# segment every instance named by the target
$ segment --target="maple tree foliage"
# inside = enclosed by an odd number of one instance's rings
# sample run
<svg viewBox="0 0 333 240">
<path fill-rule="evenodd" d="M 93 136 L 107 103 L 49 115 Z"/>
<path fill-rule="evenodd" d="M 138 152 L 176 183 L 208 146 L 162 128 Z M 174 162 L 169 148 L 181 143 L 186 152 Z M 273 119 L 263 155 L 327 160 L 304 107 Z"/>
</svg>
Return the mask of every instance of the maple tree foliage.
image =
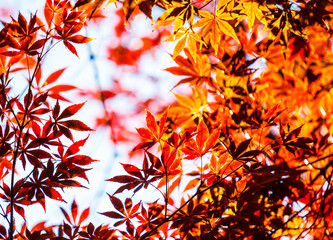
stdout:
<svg viewBox="0 0 333 240">
<path fill-rule="evenodd" d="M 0 226 L 0 237 L 4 239 L 219 239 L 280 239 L 285 236 L 294 239 L 331 239 L 333 234 L 332 179 L 333 175 L 332 146 L 332 50 L 333 4 L 329 1 L 298 0 L 290 1 L 205 0 L 201 1 L 163 0 L 122 1 L 112 0 L 46 0 L 43 11 L 25 17 L 20 13 L 3 24 L 0 34 L 0 120 L 0 158 L 0 196 L 1 214 L 7 225 Z M 79 153 L 89 138 L 75 139 L 75 131 L 93 132 L 92 128 L 74 116 L 85 103 L 71 103 L 65 93 L 73 90 L 79 91 L 80 95 L 102 103 L 104 110 L 103 116 L 96 116 L 96 129 L 108 127 L 113 145 L 123 141 L 134 146 L 130 153 L 131 160 L 121 163 L 124 172 L 106 179 L 117 187 L 115 191 L 107 194 L 109 203 L 100 214 L 105 217 L 105 224 L 99 225 L 89 222 L 90 207 L 80 211 L 76 200 L 69 204 L 70 211 L 60 208 L 64 218 L 61 224 L 49 225 L 45 221 L 30 227 L 25 223 L 20 227 L 15 219 L 25 217 L 28 206 L 38 204 L 45 210 L 47 198 L 65 202 L 61 190 L 66 188 L 83 187 L 90 182 L 86 173 L 95 159 Z M 120 20 L 115 28 L 117 42 L 106 49 L 108 60 L 116 64 L 120 73 L 109 89 L 87 90 L 57 82 L 65 69 L 59 69 L 47 76 L 42 75 L 45 57 L 51 54 L 55 45 L 61 44 L 72 54 L 78 57 L 77 44 L 88 44 L 92 39 L 84 34 L 83 28 L 89 28 L 91 23 L 104 18 L 109 14 L 117 15 Z M 140 75 L 140 59 L 147 53 L 162 45 L 162 41 L 175 43 L 171 57 L 174 65 L 164 70 L 179 80 L 172 89 L 174 101 L 154 108 L 159 96 L 141 100 L 134 91 L 127 90 L 122 83 L 122 74 L 129 70 Z M 127 27 L 140 14 L 151 20 L 155 28 L 153 35 L 140 37 L 140 48 L 131 48 L 126 42 L 130 35 Z M 137 102 L 132 114 L 124 115 L 108 108 L 120 94 Z M 23 94 L 15 96 L 15 72 L 25 73 L 27 88 Z M 126 120 L 139 118 L 145 113 L 146 127 L 136 127 L 136 134 L 125 124 Z"/>
</svg>

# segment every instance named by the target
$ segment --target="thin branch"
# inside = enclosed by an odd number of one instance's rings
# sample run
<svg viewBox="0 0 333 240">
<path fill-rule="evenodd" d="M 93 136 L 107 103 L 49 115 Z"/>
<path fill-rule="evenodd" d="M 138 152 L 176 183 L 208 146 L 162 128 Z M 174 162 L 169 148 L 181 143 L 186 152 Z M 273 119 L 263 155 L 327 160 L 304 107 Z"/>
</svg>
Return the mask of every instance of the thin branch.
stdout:
<svg viewBox="0 0 333 240">
<path fill-rule="evenodd" d="M 3 209 L 2 205 L 0 205 L 1 211 L 2 209 L 3 214 L 1 214 L 7 221 L 10 225 L 10 222 L 8 218 L 8 214 L 5 213 L 7 212 Z"/>
<path fill-rule="evenodd" d="M 182 209 L 198 195 L 203 193 L 219 184 L 220 183 L 232 174 L 245 165 L 245 163 L 244 163 L 238 167 L 234 170 L 224 177 L 217 181 L 213 184 L 202 190 L 199 190 L 201 185 L 198 187 L 197 192 L 193 195 L 176 210 L 170 215 L 157 225 L 151 230 L 140 237 L 136 239 L 140 240 L 144 240 L 147 237 L 151 235 L 153 233 L 161 226 L 165 223 L 169 221 Z"/>
<path fill-rule="evenodd" d="M 24 112 L 21 124 L 19 126 L 19 131 L 17 139 L 16 146 L 14 151 L 13 158 L 11 177 L 10 200 L 10 221 L 9 240 L 13 240 L 14 228 L 14 195 L 17 193 L 15 192 L 14 191 L 15 173 L 15 169 L 18 157 L 19 150 L 21 143 L 21 141 L 27 118 L 30 102 L 32 99 L 32 83 L 40 67 L 44 49 L 45 49 L 45 44 L 44 44 L 37 58 L 37 62 L 32 75 L 30 76 L 30 70 L 28 70 L 29 72 L 29 81 L 27 97 L 26 104 L 26 108 Z M 47 40 L 49 32 L 48 30 L 45 37 L 46 41 Z"/>
</svg>

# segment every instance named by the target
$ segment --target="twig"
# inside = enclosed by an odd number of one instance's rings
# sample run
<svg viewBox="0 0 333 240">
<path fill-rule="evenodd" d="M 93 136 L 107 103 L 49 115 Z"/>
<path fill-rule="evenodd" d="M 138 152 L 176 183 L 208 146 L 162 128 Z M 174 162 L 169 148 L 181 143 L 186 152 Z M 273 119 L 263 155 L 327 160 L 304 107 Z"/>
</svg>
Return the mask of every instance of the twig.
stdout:
<svg viewBox="0 0 333 240">
<path fill-rule="evenodd" d="M 142 240 L 149 236 L 154 232 L 161 226 L 165 223 L 171 220 L 173 216 L 174 216 L 189 203 L 193 199 L 198 195 L 205 192 L 210 189 L 214 187 L 222 181 L 224 180 L 239 169 L 245 165 L 245 163 L 244 163 L 238 167 L 227 175 L 219 180 L 213 184 L 202 190 L 201 191 L 199 190 L 201 185 L 198 187 L 197 192 L 193 195 L 184 203 L 176 210 L 170 215 L 157 225 L 151 230 L 140 237 L 136 239 L 141 240 Z"/>
</svg>

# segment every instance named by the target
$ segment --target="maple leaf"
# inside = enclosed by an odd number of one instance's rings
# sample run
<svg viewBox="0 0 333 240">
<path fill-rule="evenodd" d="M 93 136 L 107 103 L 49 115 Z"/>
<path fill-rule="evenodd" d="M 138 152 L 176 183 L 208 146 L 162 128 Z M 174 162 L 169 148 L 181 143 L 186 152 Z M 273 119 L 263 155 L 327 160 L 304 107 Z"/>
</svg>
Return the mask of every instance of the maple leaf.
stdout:
<svg viewBox="0 0 333 240">
<path fill-rule="evenodd" d="M 147 110 L 146 113 L 146 118 L 147 128 L 138 128 L 136 129 L 138 133 L 145 141 L 137 145 L 132 151 L 132 152 L 139 149 L 152 147 L 154 144 L 160 141 L 162 137 L 166 130 L 166 126 L 165 126 L 167 118 L 168 112 L 168 108 L 164 113 L 159 122 L 158 126 L 155 118 L 154 115 Z"/>
<path fill-rule="evenodd" d="M 22 185 L 24 185 L 24 179 L 20 179 L 14 184 L 13 185 L 13 192 L 14 196 L 12 196 L 14 200 L 14 204 L 13 207 L 16 212 L 24 219 L 25 219 L 25 211 L 23 207 L 22 206 L 32 205 L 33 204 L 37 203 L 37 201 L 32 201 L 28 198 L 27 193 L 28 189 L 26 188 L 22 188 Z M 10 202 L 11 196 L 11 191 L 9 187 L 6 183 L 2 183 L 3 185 L 1 189 L 3 193 L 0 193 L 0 198 L 1 198 L 6 202 Z M 6 211 L 7 216 L 10 212 L 10 204 L 8 204 L 6 210 Z"/>
<path fill-rule="evenodd" d="M 193 139 L 188 140 L 185 145 L 187 147 L 180 149 L 186 154 L 185 159 L 194 159 L 198 157 L 201 157 L 209 151 L 215 144 L 218 138 L 219 138 L 220 130 L 216 129 L 210 134 L 206 124 L 202 121 L 200 121 L 200 122 L 197 129 L 197 134 L 195 140 Z"/>
<path fill-rule="evenodd" d="M 133 206 L 132 205 L 132 201 L 129 197 L 125 199 L 125 204 L 122 203 L 119 199 L 114 196 L 109 195 L 110 200 L 114 207 L 116 208 L 117 212 L 113 211 L 106 212 L 102 213 L 101 214 L 111 218 L 121 219 L 115 223 L 114 222 L 114 227 L 116 227 L 124 223 L 130 224 L 130 219 L 135 217 L 135 216 L 139 214 L 138 211 L 140 206 L 140 202 Z"/>
<path fill-rule="evenodd" d="M 88 182 L 90 181 L 89 180 L 86 175 L 86 171 L 91 170 L 88 168 L 84 168 L 92 163 L 98 161 L 89 157 L 89 156 L 77 154 L 80 150 L 80 146 L 81 148 L 86 142 L 88 138 L 89 137 L 86 138 L 75 142 L 67 148 L 66 152 L 64 151 L 64 147 L 60 144 L 59 143 L 58 150 L 58 154 L 54 154 L 56 158 L 61 160 L 61 161 L 57 166 L 57 171 L 67 178 L 72 178 L 79 177 L 84 179 Z"/>
<path fill-rule="evenodd" d="M 201 117 L 206 111 L 207 113 L 207 108 L 201 106 L 207 106 L 207 97 L 208 93 L 204 88 L 201 92 L 201 90 L 197 88 L 192 88 L 192 92 L 193 92 L 192 96 L 185 96 L 177 94 L 174 93 L 174 97 L 175 96 L 178 103 L 178 105 L 172 106 L 170 109 L 170 115 L 175 117 L 176 120 L 178 124 L 182 124 L 185 127 L 191 126 L 192 122 Z"/>
<path fill-rule="evenodd" d="M 188 50 L 195 62 L 197 58 L 197 53 L 198 49 L 197 44 L 198 42 L 200 45 L 204 44 L 204 43 L 197 34 L 190 31 L 190 29 L 186 29 L 182 27 L 181 27 L 176 33 L 171 35 L 162 42 L 173 41 L 178 40 L 177 44 L 175 46 L 174 51 L 172 57 L 173 61 L 184 49 L 187 41 Z"/>
<path fill-rule="evenodd" d="M 175 149 L 171 149 L 169 145 L 170 144 L 165 143 L 163 146 L 161 156 L 161 161 L 163 165 L 164 169 L 165 172 L 169 175 L 175 175 L 181 173 L 182 171 L 181 161 L 179 156 L 178 151 L 175 147 Z"/>
<path fill-rule="evenodd" d="M 228 154 L 222 154 L 218 159 L 213 153 L 210 159 L 209 170 L 209 172 L 208 173 L 203 175 L 202 177 L 207 180 L 207 184 L 209 185 L 213 184 L 216 180 L 218 180 L 220 175 L 225 174 L 228 162 L 230 163 L 230 155 Z"/>
<path fill-rule="evenodd" d="M 163 209 L 163 207 L 159 204 L 155 202 L 148 204 L 148 209 L 146 210 L 147 209 L 142 206 L 142 209 L 138 216 L 137 217 L 138 221 L 143 225 L 141 225 L 143 229 L 152 229 L 158 224 L 162 222 L 161 214 Z"/>
<path fill-rule="evenodd" d="M 294 59 L 295 57 L 300 56 L 300 57 L 304 63 L 305 60 L 305 56 L 306 58 L 309 54 L 310 48 L 309 50 L 309 45 L 307 41 L 301 37 L 297 36 L 293 37 L 295 38 L 290 39 L 288 46 L 288 47 L 291 51 L 289 59 L 290 60 Z"/>
<path fill-rule="evenodd" d="M 285 146 L 288 151 L 294 154 L 295 154 L 296 150 L 297 149 L 301 148 L 304 151 L 310 150 L 309 144 L 313 142 L 313 141 L 311 138 L 307 137 L 299 137 L 299 135 L 303 126 L 300 126 L 289 132 L 287 136 L 283 128 L 280 129 L 280 134 L 283 146 Z"/>
<path fill-rule="evenodd" d="M 123 184 L 123 185 L 116 190 L 115 193 L 120 193 L 127 189 L 128 190 L 133 190 L 134 194 L 143 188 L 147 189 L 147 187 L 153 182 L 157 181 L 163 177 L 162 166 L 163 165 L 162 160 L 151 154 L 147 153 L 144 160 L 143 165 L 143 169 L 139 169 L 139 168 L 133 165 L 129 164 L 122 164 L 123 168 L 129 175 L 119 175 L 109 179 L 107 181 L 117 182 Z"/>
<path fill-rule="evenodd" d="M 160 27 L 161 26 L 167 26 L 174 22 L 174 33 L 175 33 L 184 25 L 186 21 L 191 25 L 193 24 L 194 13 L 198 14 L 198 9 L 192 5 L 191 6 L 190 2 L 178 3 L 174 2 L 174 4 L 168 6 L 166 11 L 159 17 L 155 23 L 157 24 L 156 28 Z"/>
<path fill-rule="evenodd" d="M 252 30 L 252 29 L 254 25 L 256 17 L 261 23 L 262 23 L 266 25 L 267 24 L 264 13 L 262 12 L 269 12 L 269 10 L 265 5 L 261 5 L 260 3 L 252 1 L 247 1 L 249 2 L 244 2 L 241 4 L 237 5 L 233 10 L 237 10 L 241 9 L 241 11 L 239 13 L 239 21 L 241 21 L 244 19 L 243 18 L 247 17 L 247 20 L 249 28 Z"/>
<path fill-rule="evenodd" d="M 185 49 L 185 53 L 187 57 L 188 58 L 185 58 L 179 55 L 174 59 L 175 61 L 178 65 L 177 67 L 173 67 L 167 68 L 165 70 L 175 75 L 185 76 L 189 76 L 187 78 L 183 79 L 177 83 L 174 87 L 174 88 L 180 85 L 185 83 L 189 83 L 192 85 L 200 85 L 201 83 L 208 82 L 210 78 L 211 68 L 207 55 L 195 55 L 197 56 L 196 60 L 193 58 L 189 51 L 190 50 Z"/>
<path fill-rule="evenodd" d="M 90 128 L 81 121 L 79 120 L 64 120 L 64 119 L 72 116 L 76 113 L 82 108 L 85 103 L 78 104 L 74 104 L 69 106 L 60 113 L 60 107 L 59 102 L 58 100 L 52 112 L 52 116 L 55 122 L 54 126 L 62 132 L 65 136 L 73 141 L 72 132 L 71 134 L 70 129 L 72 129 L 80 131 L 91 131 L 94 130 Z"/>
<path fill-rule="evenodd" d="M 152 20 L 153 19 L 152 16 L 152 9 L 155 3 L 153 0 L 147 0 L 145 1 L 140 1 L 138 5 L 139 8 L 145 15 L 146 16 L 150 19 Z M 116 0 L 110 0 L 109 3 L 110 3 Z"/>
<path fill-rule="evenodd" d="M 84 220 L 85 221 L 88 217 L 90 212 L 90 208 L 89 207 L 83 210 L 79 216 L 78 213 L 78 206 L 75 200 L 76 199 L 74 199 L 71 205 L 71 209 L 69 213 L 64 209 L 62 207 L 60 208 L 67 221 L 71 224 L 76 226 L 80 226 Z"/>
<path fill-rule="evenodd" d="M 8 47 L 18 51 L 6 49 L 1 49 L 0 54 L 7 56 L 16 57 L 11 60 L 11 64 L 15 63 L 20 60 L 25 54 L 29 56 L 33 56 L 39 54 L 37 50 L 41 48 L 45 45 L 49 38 L 47 37 L 42 39 L 36 40 L 37 33 L 42 27 L 37 24 L 37 18 L 36 14 L 32 15 L 31 13 L 29 24 L 21 13 L 19 12 L 18 20 L 17 21 L 12 17 L 12 22 L 8 23 L 4 23 L 6 32 L 2 30 L 2 34 L 3 34 L 0 38 L 3 38 L 4 43 L 0 44 L 2 46 L 5 42 Z"/>
<path fill-rule="evenodd" d="M 119 65 L 136 65 L 141 56 L 143 52 L 141 49 L 136 50 L 132 50 L 128 48 L 121 45 L 118 46 L 113 48 L 110 48 L 109 51 L 109 56 L 108 58 L 113 61 Z"/>
<path fill-rule="evenodd" d="M 202 28 L 200 32 L 200 36 L 210 36 L 210 42 L 212 46 L 215 50 L 216 55 L 218 51 L 218 46 L 221 39 L 221 35 L 225 34 L 231 37 L 239 44 L 240 44 L 234 29 L 228 22 L 229 20 L 233 20 L 237 18 L 237 14 L 232 13 L 228 13 L 224 11 L 226 6 L 222 7 L 223 1 L 219 1 L 218 5 L 214 14 L 207 11 L 199 11 L 199 15 L 202 17 L 198 21 L 193 24 L 193 28 L 199 27 Z"/>
<path fill-rule="evenodd" d="M 56 190 L 55 191 L 55 187 L 59 187 L 53 182 L 49 180 L 52 179 L 57 179 L 57 177 L 54 173 L 54 167 L 50 160 L 49 159 L 47 166 L 42 170 L 41 171 L 35 170 L 32 175 L 28 182 L 25 183 L 24 187 L 28 190 L 27 195 L 28 199 L 32 200 L 35 197 L 38 203 L 43 207 L 44 211 L 46 211 L 46 203 L 45 198 L 46 196 L 52 199 L 59 201 L 65 202 L 60 193 Z"/>
<path fill-rule="evenodd" d="M 124 191 L 125 189 L 129 190 L 133 189 L 134 193 L 135 193 L 141 189 L 142 187 L 147 188 L 149 183 L 148 179 L 149 175 L 145 174 L 142 173 L 140 169 L 133 165 L 129 164 L 122 164 L 122 165 L 124 169 L 130 176 L 122 175 L 116 176 L 107 180 L 108 181 L 116 182 L 124 184 L 124 185 L 117 189 L 115 193 L 120 193 Z"/>
<path fill-rule="evenodd" d="M 78 56 L 77 52 L 75 48 L 70 42 L 82 44 L 82 43 L 86 43 L 94 39 L 87 37 L 86 37 L 80 34 L 76 34 L 83 28 L 84 24 L 84 21 L 79 18 L 82 13 L 81 11 L 73 11 L 69 12 L 65 9 L 64 8 L 62 16 L 62 20 L 64 24 L 63 26 L 57 25 L 56 24 L 55 29 L 57 33 L 57 35 L 53 36 L 53 38 L 61 40 L 63 40 L 65 47 L 78 57 Z"/>
</svg>

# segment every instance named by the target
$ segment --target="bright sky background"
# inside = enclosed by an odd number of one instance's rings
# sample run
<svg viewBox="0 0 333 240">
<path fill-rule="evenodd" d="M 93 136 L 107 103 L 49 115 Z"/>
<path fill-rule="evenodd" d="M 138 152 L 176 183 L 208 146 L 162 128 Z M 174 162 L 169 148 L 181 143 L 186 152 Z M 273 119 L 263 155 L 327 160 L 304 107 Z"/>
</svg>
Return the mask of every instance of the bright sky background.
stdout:
<svg viewBox="0 0 333 240">
<path fill-rule="evenodd" d="M 26 213 L 28 225 L 31 226 L 37 221 L 46 220 L 52 223 L 59 223 L 59 219 L 62 219 L 62 215 L 59 209 L 54 205 L 59 205 L 68 210 L 74 195 L 78 203 L 80 211 L 89 206 L 91 207 L 92 220 L 95 225 L 108 222 L 109 219 L 96 213 L 103 212 L 112 210 L 108 197 L 106 192 L 112 194 L 114 190 L 113 184 L 104 180 L 121 173 L 120 162 L 125 162 L 127 158 L 126 151 L 123 146 L 117 147 L 117 156 L 115 156 L 114 147 L 109 140 L 109 130 L 101 130 L 92 133 L 81 153 L 101 161 L 93 165 L 93 170 L 87 173 L 90 180 L 89 190 L 83 189 L 70 189 L 65 192 L 64 199 L 68 202 L 67 206 L 63 203 L 56 202 L 52 200 L 47 200 L 47 213 L 44 214 L 42 207 L 38 205 L 26 208 Z M 68 66 L 61 79 L 62 83 L 72 84 L 84 88 L 96 88 L 93 69 L 89 57 L 87 46 L 75 44 L 80 60 L 64 48 L 63 44 L 58 44 L 49 54 L 46 58 L 42 68 L 44 78 L 54 71 Z M 165 79 L 159 88 L 157 89 L 145 84 L 144 80 L 137 76 L 130 74 L 122 79 L 126 86 L 130 88 L 137 89 L 143 95 L 151 95 L 152 92 L 158 91 L 161 96 L 171 97 L 170 90 L 176 81 L 170 81 L 170 74 L 161 70 L 171 65 L 171 57 L 167 54 L 171 52 L 171 48 L 166 45 L 166 50 L 157 51 L 155 58 L 145 57 L 141 62 L 145 72 L 149 75 Z M 113 36 L 109 20 L 97 28 L 88 27 L 88 36 L 96 39 L 89 44 L 97 58 L 96 62 L 98 67 L 102 86 L 109 87 L 112 81 L 112 76 L 117 73 L 117 68 L 114 63 L 106 60 L 104 51 L 105 45 L 111 43 Z M 42 15 L 42 7 L 45 1 L 41 0 L 0 0 L 0 10 L 3 7 L 10 9 L 12 17 L 17 18 L 18 10 L 28 19 L 30 14 L 38 10 Z M 79 119 L 85 122 L 88 126 L 92 126 L 94 118 L 97 112 L 102 112 L 102 107 L 100 103 L 88 101 L 78 114 L 75 115 L 74 119 Z M 138 16 L 133 23 L 133 28 L 140 34 L 146 35 L 150 33 L 151 29 L 151 23 L 142 16 Z M 110 14 L 114 6 L 109 5 L 105 12 L 114 24 L 118 19 Z M 133 128 L 143 126 L 144 116 L 140 119 L 133 120 Z M 119 110 L 125 111 L 129 105 L 125 102 L 119 102 Z M 88 133 L 76 134 L 76 140 L 84 139 Z M 69 95 L 67 96 L 75 103 L 83 102 L 87 99 L 75 99 Z M 22 89 L 14 89 L 18 95 Z M 3 17 L 3 13 L 0 11 L 0 16 Z M 20 79 L 23 75 L 16 77 Z M 18 222 L 20 217 L 17 217 Z"/>
</svg>

